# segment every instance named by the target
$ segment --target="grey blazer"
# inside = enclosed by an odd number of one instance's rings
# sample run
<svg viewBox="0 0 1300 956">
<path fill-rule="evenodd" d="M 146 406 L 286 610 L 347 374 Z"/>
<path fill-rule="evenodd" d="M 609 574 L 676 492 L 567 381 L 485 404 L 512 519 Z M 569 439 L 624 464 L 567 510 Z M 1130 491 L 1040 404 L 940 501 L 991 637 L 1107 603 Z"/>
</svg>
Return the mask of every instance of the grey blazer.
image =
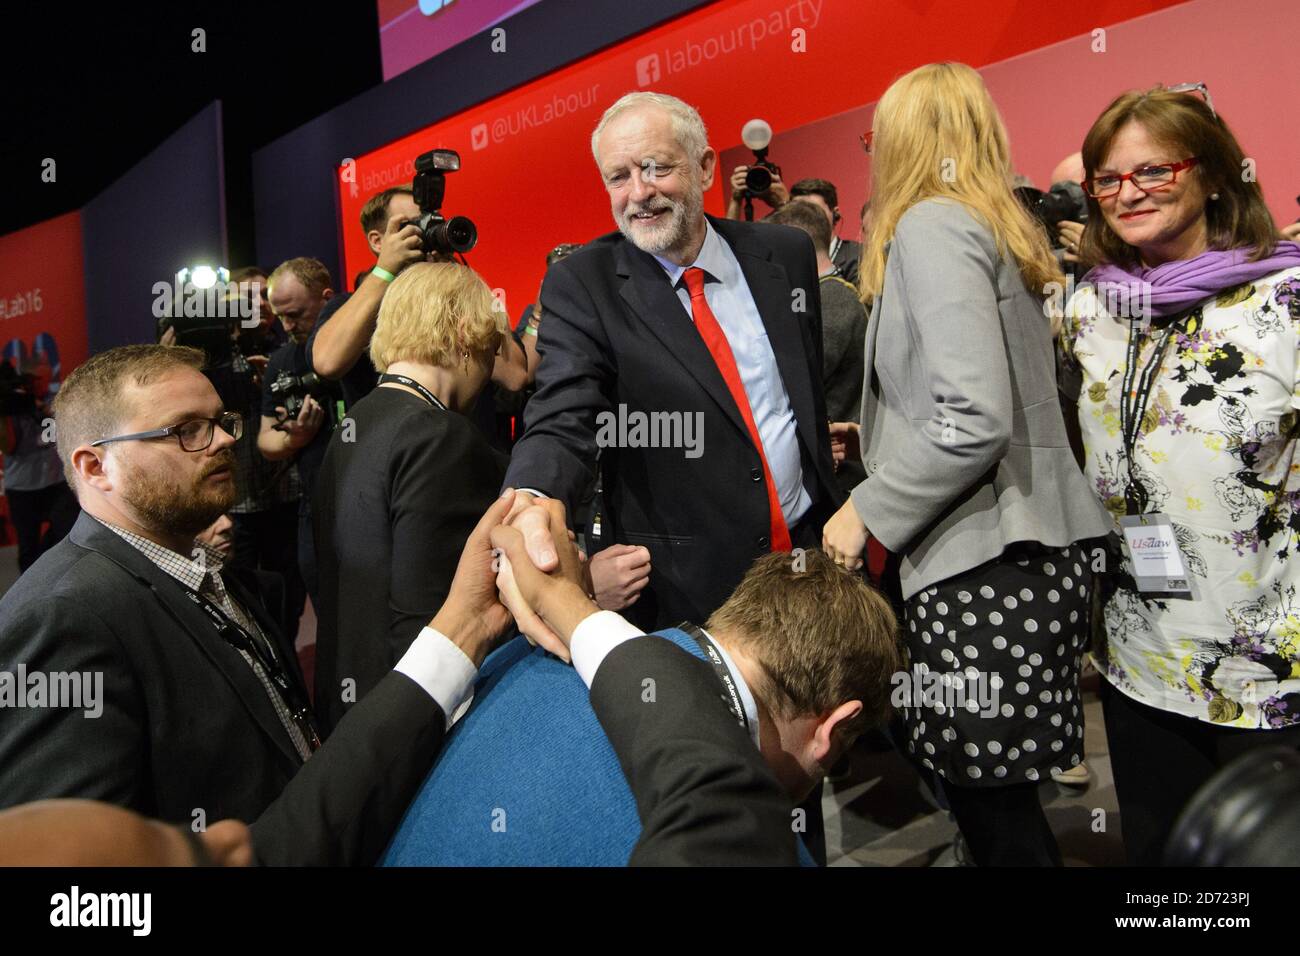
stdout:
<svg viewBox="0 0 1300 956">
<path fill-rule="evenodd" d="M 1029 541 L 1057 547 L 1106 533 L 1111 525 L 1072 457 L 1058 400 L 1051 329 L 1039 300 L 1025 288 L 1015 262 L 999 255 L 992 233 L 955 200 L 931 199 L 915 204 L 901 217 L 889 248 L 883 292 L 876 301 L 867 326 L 861 431 L 863 463 L 868 477 L 851 492 L 852 502 L 871 534 L 901 557 L 900 577 L 904 597 L 998 557 L 1011 543 Z"/>
</svg>

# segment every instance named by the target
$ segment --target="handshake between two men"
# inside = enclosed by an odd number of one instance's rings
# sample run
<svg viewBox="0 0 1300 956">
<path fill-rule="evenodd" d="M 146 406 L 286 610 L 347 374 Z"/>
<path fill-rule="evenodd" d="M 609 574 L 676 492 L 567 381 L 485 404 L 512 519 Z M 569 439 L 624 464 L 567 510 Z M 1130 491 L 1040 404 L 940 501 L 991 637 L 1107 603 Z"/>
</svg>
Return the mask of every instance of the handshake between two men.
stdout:
<svg viewBox="0 0 1300 956">
<path fill-rule="evenodd" d="M 447 605 L 456 604 L 463 570 L 485 600 L 491 579 L 491 621 L 510 616 L 521 635 L 502 646 L 478 672 L 472 708 L 461 719 L 382 858 L 387 865 L 501 865 L 792 864 L 812 861 L 799 837 L 807 820 L 797 806 L 860 733 L 888 716 L 889 677 L 901 666 L 892 609 L 879 593 L 819 552 L 764 554 L 702 627 L 688 623 L 647 634 L 594 600 L 587 566 L 567 529 L 562 503 L 508 491 L 489 511 L 467 548 Z"/>
<path fill-rule="evenodd" d="M 275 865 L 645 865 L 792 864 L 809 859 L 800 840 L 801 811 L 795 809 L 859 733 L 888 715 L 889 678 L 900 666 L 893 612 L 884 598 L 819 552 L 763 555 L 703 628 L 688 624 L 647 635 L 593 600 L 588 568 L 567 531 L 563 505 L 507 490 L 483 515 L 464 546 L 447 599 L 390 674 L 351 708 L 321 747 L 258 814 L 224 820 L 196 833 L 170 813 L 148 821 L 128 802 L 81 790 L 52 790 L 0 815 L 0 864 L 89 865 L 252 862 Z M 544 572 L 530 559 L 529 538 L 554 565 Z M 450 726 L 472 694 L 473 706 Z"/>
</svg>

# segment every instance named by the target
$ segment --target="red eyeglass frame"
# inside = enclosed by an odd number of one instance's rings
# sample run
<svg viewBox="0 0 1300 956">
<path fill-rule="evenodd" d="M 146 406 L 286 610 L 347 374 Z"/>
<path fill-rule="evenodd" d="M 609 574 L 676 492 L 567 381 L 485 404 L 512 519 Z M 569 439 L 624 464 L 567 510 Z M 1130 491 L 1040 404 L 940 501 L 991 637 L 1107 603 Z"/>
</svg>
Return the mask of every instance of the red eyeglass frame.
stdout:
<svg viewBox="0 0 1300 956">
<path fill-rule="evenodd" d="M 1199 162 L 1198 157 L 1191 157 L 1180 162 L 1167 164 L 1149 164 L 1123 174 L 1118 174 L 1119 183 L 1114 192 L 1109 192 L 1103 196 L 1096 196 L 1093 190 L 1093 185 L 1096 177 L 1089 177 L 1082 182 L 1083 189 L 1094 199 L 1107 199 L 1119 195 L 1126 181 L 1132 181 L 1136 173 L 1155 165 L 1170 167 L 1174 177 L 1167 183 L 1163 183 L 1149 189 L 1139 186 L 1143 192 L 1151 192 L 1165 189 L 1177 182 L 1179 173 L 1187 169 L 1195 167 Z"/>
</svg>

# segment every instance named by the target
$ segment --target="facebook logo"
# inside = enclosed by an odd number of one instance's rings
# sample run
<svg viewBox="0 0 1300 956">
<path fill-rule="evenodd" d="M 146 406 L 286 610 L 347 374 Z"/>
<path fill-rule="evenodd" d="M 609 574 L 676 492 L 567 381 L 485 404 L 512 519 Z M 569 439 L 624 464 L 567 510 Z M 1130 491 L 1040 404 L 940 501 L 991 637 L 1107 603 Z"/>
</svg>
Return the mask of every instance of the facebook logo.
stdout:
<svg viewBox="0 0 1300 956">
<path fill-rule="evenodd" d="M 653 53 L 638 60 L 636 66 L 637 79 L 639 87 L 644 87 L 658 81 L 661 75 L 659 57 L 657 53 Z"/>
<path fill-rule="evenodd" d="M 471 145 L 473 150 L 477 151 L 485 148 L 488 144 L 488 129 L 486 123 L 480 123 L 471 130 Z"/>
</svg>

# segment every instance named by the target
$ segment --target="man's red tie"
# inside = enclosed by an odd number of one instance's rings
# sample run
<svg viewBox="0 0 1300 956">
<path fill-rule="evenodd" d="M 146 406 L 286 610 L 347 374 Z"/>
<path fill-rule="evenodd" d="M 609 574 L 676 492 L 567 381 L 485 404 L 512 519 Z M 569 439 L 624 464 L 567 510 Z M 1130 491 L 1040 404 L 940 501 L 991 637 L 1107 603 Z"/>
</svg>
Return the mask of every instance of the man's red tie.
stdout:
<svg viewBox="0 0 1300 956">
<path fill-rule="evenodd" d="M 707 302 L 704 291 L 704 271 L 697 266 L 685 269 L 684 280 L 691 298 L 692 313 L 696 327 L 713 358 L 741 415 L 760 458 L 769 501 L 770 539 L 772 551 L 791 551 L 791 538 L 781 507 L 776 485 L 769 467 L 762 442 L 752 412 L 731 348 L 725 335 Z"/>
</svg>

